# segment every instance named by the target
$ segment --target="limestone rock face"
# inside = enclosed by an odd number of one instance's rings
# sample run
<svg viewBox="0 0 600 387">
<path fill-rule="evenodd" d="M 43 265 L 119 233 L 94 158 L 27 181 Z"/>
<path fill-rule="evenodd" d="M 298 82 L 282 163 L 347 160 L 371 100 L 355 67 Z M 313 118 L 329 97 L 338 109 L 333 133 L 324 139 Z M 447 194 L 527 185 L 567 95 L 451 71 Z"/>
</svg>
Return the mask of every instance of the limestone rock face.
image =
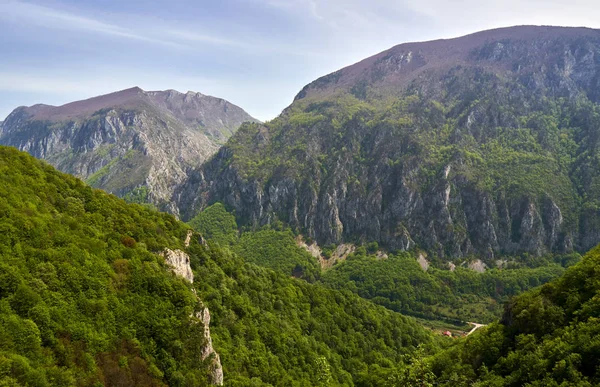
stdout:
<svg viewBox="0 0 600 387">
<path fill-rule="evenodd" d="M 455 39 L 403 44 L 321 78 L 306 86 L 278 119 L 266 124 L 245 124 L 208 162 L 188 174 L 189 178 L 175 192 L 182 219 L 191 219 L 198 211 L 217 201 L 234 210 L 241 227 L 256 228 L 280 220 L 321 245 L 376 241 L 388 250 L 409 250 L 415 247 L 441 258 L 478 256 L 490 267 L 498 257 L 586 251 L 600 242 L 600 195 L 597 188 L 600 169 L 589 155 L 600 153 L 597 131 L 600 113 L 600 31 L 582 28 L 518 27 L 483 32 Z"/>
<path fill-rule="evenodd" d="M 198 166 L 217 151 L 220 145 L 224 142 L 246 121 L 256 121 L 239 107 L 221 99 L 190 92 L 184 94 L 173 90 L 145 92 L 138 87 L 61 106 L 38 105 L 17 108 L 8 116 L 0 128 L 0 144 L 13 146 L 38 158 L 46 160 L 61 171 L 75 175 L 93 186 L 138 202 L 149 202 L 161 209 L 177 214 L 177 208 L 170 203 L 173 189 L 187 178 L 187 169 Z"/>
<path fill-rule="evenodd" d="M 202 351 L 202 361 L 211 358 L 211 372 L 213 384 L 219 385 L 223 385 L 223 372 L 219 354 L 214 350 L 210 333 L 210 312 L 208 308 L 204 307 L 201 311 L 196 314 L 196 317 L 201 320 L 204 326 L 204 335 L 206 342 L 206 344 Z"/>
<path fill-rule="evenodd" d="M 198 297 L 199 311 L 195 313 L 195 317 L 204 325 L 204 334 L 205 344 L 201 351 L 201 361 L 209 359 L 209 363 L 211 379 L 212 384 L 217 385 L 223 385 L 223 371 L 219 355 L 214 349 L 210 332 L 210 311 L 202 302 Z M 166 262 L 176 274 L 193 284 L 194 278 L 190 263 L 190 258 L 186 253 L 180 250 L 171 250 L 166 247 L 162 254 Z M 189 242 L 192 236 L 188 231 L 185 242 L 189 247 Z"/>
<path fill-rule="evenodd" d="M 193 283 L 194 279 L 193 273 L 190 264 L 190 259 L 188 255 L 184 252 L 180 250 L 171 250 L 167 248 L 161 253 L 165 259 L 165 261 L 173 270 L 177 275 L 187 280 L 188 282 Z"/>
</svg>

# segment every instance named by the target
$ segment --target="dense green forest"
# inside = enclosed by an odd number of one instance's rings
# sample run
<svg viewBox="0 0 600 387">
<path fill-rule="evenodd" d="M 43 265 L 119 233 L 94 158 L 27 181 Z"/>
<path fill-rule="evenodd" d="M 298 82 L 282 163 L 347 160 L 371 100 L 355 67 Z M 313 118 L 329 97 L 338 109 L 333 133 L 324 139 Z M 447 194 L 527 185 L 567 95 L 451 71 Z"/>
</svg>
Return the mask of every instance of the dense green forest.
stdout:
<svg viewBox="0 0 600 387">
<path fill-rule="evenodd" d="M 0 292 L 0 378 L 6 386 L 60 386 L 106 384 L 141 385 L 201 385 L 206 383 L 206 367 L 200 365 L 199 349 L 203 346 L 203 327 L 188 316 L 197 308 L 196 298 L 187 285 L 167 272 L 162 258 L 154 253 L 166 247 L 182 248 L 187 227 L 169 215 L 151 211 L 137 205 L 128 205 L 123 201 L 87 186 L 78 179 L 57 172 L 51 167 L 11 148 L 0 147 Z"/>
<path fill-rule="evenodd" d="M 509 268 L 487 270 L 482 274 L 461 266 L 451 272 L 443 261 L 437 261 L 425 273 L 417 262 L 415 252 L 397 252 L 384 259 L 377 258 L 371 245 L 360 247 L 344 261 L 322 271 L 317 260 L 304 249 L 298 246 L 293 232 L 278 222 L 255 231 L 249 230 L 239 233 L 235 218 L 221 203 L 216 203 L 200 213 L 190 222 L 191 226 L 214 241 L 244 257 L 249 262 L 313 282 L 317 281 L 331 288 L 350 291 L 387 308 L 404 314 L 429 320 L 438 320 L 460 325 L 465 321 L 492 322 L 501 316 L 504 304 L 510 297 L 559 277 L 564 271 L 564 267 L 580 260 L 579 254 L 561 255 L 552 255 L 545 257 L 521 257 L 511 262 Z M 327 256 L 330 248 L 325 248 L 323 253 Z"/>
<path fill-rule="evenodd" d="M 415 357 L 412 367 L 403 371 L 400 375 L 417 374 L 423 376 L 421 386 L 444 386 L 591 386 L 600 384 L 600 277 L 600 246 L 587 253 L 580 263 L 570 268 L 558 279 L 511 299 L 500 322 L 495 323 L 450 347 L 431 356 Z"/>
<path fill-rule="evenodd" d="M 11 148 L 0 147 L 0 272 L 0 381 L 5 386 L 139 385 L 202 386 L 207 384 L 207 364 L 202 364 L 199 354 L 204 344 L 202 323 L 191 315 L 199 308 L 197 297 L 186 282 L 172 274 L 158 253 L 166 247 L 181 249 L 189 227 L 174 218 L 122 200 L 87 186 L 78 179 L 59 173 L 47 165 Z M 207 248 L 197 236 L 187 250 L 196 278 L 194 284 L 198 294 L 211 311 L 213 343 L 223 362 L 226 386 L 288 386 L 349 385 L 376 386 L 395 373 L 420 344 L 433 343 L 434 337 L 414 320 L 366 301 L 348 291 L 337 291 L 246 262 L 238 255 L 209 240 Z"/>
<path fill-rule="evenodd" d="M 453 271 L 430 266 L 427 272 L 423 271 L 416 260 L 414 254 L 403 252 L 392 254 L 386 259 L 379 259 L 375 256 L 368 256 L 365 248 L 359 248 L 356 253 L 349 256 L 347 260 L 336 265 L 321 276 L 323 283 L 330 287 L 338 289 L 348 289 L 373 302 L 402 313 L 432 320 L 461 321 L 476 321 L 486 323 L 496 320 L 502 313 L 503 305 L 510 297 L 559 277 L 564 271 L 563 266 L 552 261 L 539 262 L 541 266 L 532 268 L 524 266 L 507 269 L 492 269 L 479 273 L 465 267 L 458 267 Z M 573 259 L 577 260 L 577 255 L 572 255 Z"/>
<path fill-rule="evenodd" d="M 211 325 L 215 347 L 221 356 L 228 386 L 335 386 L 340 385 L 379 386 L 389 377 L 397 373 L 406 358 L 421 344 L 434 343 L 434 337 L 414 320 L 372 304 L 347 291 L 336 291 L 263 268 L 253 264 L 245 264 L 238 255 L 212 247 L 208 252 L 196 246 L 191 248 L 193 268 L 199 280 L 196 286 L 201 297 L 208 306 L 213 317 Z"/>
<path fill-rule="evenodd" d="M 312 283 L 320 276 L 319 262 L 305 250 L 297 246 L 292 231 L 280 222 L 266 226 L 258 230 L 249 230 L 240 234 L 235 218 L 221 203 L 216 203 L 202 211 L 189 222 L 190 226 L 210 240 L 218 244 L 223 248 L 228 248 L 244 257 L 245 261 L 275 270 L 282 273 L 305 279 Z"/>
</svg>

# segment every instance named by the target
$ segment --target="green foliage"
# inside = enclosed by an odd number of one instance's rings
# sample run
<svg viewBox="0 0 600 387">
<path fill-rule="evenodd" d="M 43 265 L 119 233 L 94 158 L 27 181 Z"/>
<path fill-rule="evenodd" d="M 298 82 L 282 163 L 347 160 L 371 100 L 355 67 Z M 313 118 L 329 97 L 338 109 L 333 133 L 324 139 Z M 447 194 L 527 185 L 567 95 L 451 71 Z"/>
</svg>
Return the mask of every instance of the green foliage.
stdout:
<svg viewBox="0 0 600 387">
<path fill-rule="evenodd" d="M 399 363 L 420 344 L 432 342 L 432 336 L 412 319 L 372 304 L 346 291 L 336 291 L 248 263 L 230 251 L 212 247 L 207 251 L 194 244 L 190 250 L 196 276 L 203 279 L 195 283 L 199 294 L 211 311 L 211 331 L 215 347 L 221 355 L 228 386 L 331 386 L 346 385 L 380 386 L 389 376 L 399 373 Z"/>
<path fill-rule="evenodd" d="M 139 204 L 143 205 L 148 203 L 149 199 L 149 190 L 147 186 L 141 186 L 135 188 L 123 196 L 123 198 L 126 202 L 131 203 Z"/>
<path fill-rule="evenodd" d="M 554 263 L 545 263 L 541 266 L 533 268 L 525 267 L 509 269 L 493 269 L 480 273 L 458 266 L 455 271 L 430 267 L 427 272 L 423 271 L 412 254 L 407 252 L 392 254 L 386 259 L 369 256 L 364 252 L 357 251 L 346 260 L 323 273 L 321 277 L 323 284 L 336 289 L 348 289 L 363 297 L 392 310 L 417 317 L 434 320 L 446 320 L 450 322 L 471 321 L 491 322 L 497 319 L 502 311 L 502 306 L 510 297 L 559 277 L 564 271 L 563 267 Z"/>
<path fill-rule="evenodd" d="M 221 203 L 215 203 L 205 209 L 188 222 L 191 227 L 208 239 L 219 244 L 223 247 L 232 245 L 238 241 L 238 227 L 234 216 L 228 212 Z"/>
<path fill-rule="evenodd" d="M 428 370 L 436 375 L 437 386 L 465 386 L 472 385 L 497 386 L 591 386 L 600 384 L 600 318 L 599 314 L 600 284 L 600 248 L 597 247 L 586 255 L 581 262 L 570 268 L 559 278 L 541 287 L 518 296 L 511 300 L 500 323 L 495 323 L 464 340 L 424 360 L 428 365 Z"/>
<path fill-rule="evenodd" d="M 313 281 L 319 276 L 320 268 L 317 260 L 296 244 L 293 233 L 288 229 L 276 229 L 268 226 L 256 231 L 246 231 L 239 237 L 235 217 L 227 211 L 221 203 L 215 203 L 196 215 L 188 224 L 195 230 L 199 232 L 209 241 L 218 243 L 222 248 L 227 247 L 241 256 L 248 262 L 272 269 L 284 274 Z"/>
<path fill-rule="evenodd" d="M 234 247 L 234 251 L 243 256 L 246 261 L 275 270 L 279 272 L 299 278 L 303 278 L 309 281 L 313 281 L 319 276 L 320 268 L 318 261 L 305 250 L 297 246 L 293 233 L 289 230 L 278 231 L 268 227 L 258 230 L 243 233 L 238 243 Z"/>
<path fill-rule="evenodd" d="M 171 216 L 150 211 L 140 206 L 130 205 L 112 196 L 90 188 L 71 176 L 60 174 L 49 166 L 11 148 L 0 147 L 0 341 L 0 379 L 13 385 L 62 386 L 124 383 L 143 386 L 178 385 L 178 380 L 189 385 L 205 385 L 207 368 L 199 367 L 198 356 L 190 356 L 204 344 L 202 324 L 192 324 L 189 317 L 198 305 L 194 295 L 185 283 L 165 270 L 163 259 L 154 252 L 166 247 L 181 248 L 187 228 Z"/>
</svg>

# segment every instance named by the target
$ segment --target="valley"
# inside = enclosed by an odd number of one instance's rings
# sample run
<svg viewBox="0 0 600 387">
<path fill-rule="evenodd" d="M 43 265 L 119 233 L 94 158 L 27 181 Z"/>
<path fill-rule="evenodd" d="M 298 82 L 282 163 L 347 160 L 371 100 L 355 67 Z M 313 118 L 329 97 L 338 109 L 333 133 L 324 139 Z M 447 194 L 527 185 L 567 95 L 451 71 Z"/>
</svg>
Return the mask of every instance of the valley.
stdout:
<svg viewBox="0 0 600 387">
<path fill-rule="evenodd" d="M 384 386 L 590 386 L 600 384 L 600 257 L 600 29 L 519 26 L 485 31 L 457 38 L 402 44 L 308 83 L 278 117 L 262 123 L 228 101 L 194 92 L 146 91 L 136 87 L 58 106 L 40 104 L 16 108 L 0 125 L 0 385 L 5 386 Z"/>
</svg>

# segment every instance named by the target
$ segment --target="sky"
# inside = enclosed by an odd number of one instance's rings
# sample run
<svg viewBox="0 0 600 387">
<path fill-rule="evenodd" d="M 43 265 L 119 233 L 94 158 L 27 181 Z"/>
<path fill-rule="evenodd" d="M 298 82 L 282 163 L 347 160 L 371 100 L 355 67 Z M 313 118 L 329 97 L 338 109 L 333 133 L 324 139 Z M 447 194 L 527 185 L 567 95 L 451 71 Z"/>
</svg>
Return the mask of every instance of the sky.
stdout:
<svg viewBox="0 0 600 387">
<path fill-rule="evenodd" d="M 0 0 L 0 121 L 18 106 L 40 103 L 58 105 L 136 86 L 146 90 L 176 89 L 183 92 L 194 91 L 223 98 L 241 107 L 259 120 L 273 119 L 289 104 L 304 85 L 320 77 L 401 43 L 455 37 L 486 29 L 523 24 L 600 27 L 600 9 L 595 0 L 269 0 L 34 0 Z"/>
</svg>

